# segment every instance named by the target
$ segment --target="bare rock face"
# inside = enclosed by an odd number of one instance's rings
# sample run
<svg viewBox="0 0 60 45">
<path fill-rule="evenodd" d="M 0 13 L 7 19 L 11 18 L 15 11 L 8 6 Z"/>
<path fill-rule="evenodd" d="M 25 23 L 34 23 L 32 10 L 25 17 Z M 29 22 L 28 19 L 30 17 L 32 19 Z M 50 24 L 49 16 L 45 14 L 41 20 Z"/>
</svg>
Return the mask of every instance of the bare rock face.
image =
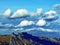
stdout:
<svg viewBox="0 0 60 45">
<path fill-rule="evenodd" d="M 23 32 L 21 33 L 15 34 L 13 33 L 11 38 L 10 39 L 10 45 L 60 45 L 60 39 L 55 38 L 51 38 L 39 37 L 33 36 L 29 34 L 25 33 L 27 32 Z"/>
</svg>

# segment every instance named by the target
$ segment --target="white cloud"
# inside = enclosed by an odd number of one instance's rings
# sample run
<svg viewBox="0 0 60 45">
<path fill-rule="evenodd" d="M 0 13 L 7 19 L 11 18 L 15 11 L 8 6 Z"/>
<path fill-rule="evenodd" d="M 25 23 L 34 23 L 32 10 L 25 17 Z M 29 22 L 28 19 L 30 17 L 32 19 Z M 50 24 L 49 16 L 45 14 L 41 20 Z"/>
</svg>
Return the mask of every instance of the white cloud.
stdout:
<svg viewBox="0 0 60 45">
<path fill-rule="evenodd" d="M 40 19 L 36 24 L 38 26 L 45 26 L 46 25 L 46 21 L 44 19 Z"/>
<path fill-rule="evenodd" d="M 60 4 L 56 4 L 55 6 L 54 4 L 53 10 L 55 10 L 59 15 L 60 13 Z"/>
<path fill-rule="evenodd" d="M 56 11 L 51 10 L 47 12 L 44 14 L 51 15 L 56 15 Z"/>
<path fill-rule="evenodd" d="M 30 29 L 21 30 L 21 32 L 26 32 L 34 30 L 34 31 L 37 30 L 37 31 L 40 30 L 38 31 L 49 32 L 60 32 L 60 31 L 56 30 L 49 29 L 41 28 L 28 28 Z"/>
<path fill-rule="evenodd" d="M 43 13 L 43 9 L 42 8 L 38 8 L 36 13 L 39 15 Z"/>
<path fill-rule="evenodd" d="M 15 18 L 20 17 L 29 16 L 33 17 L 34 16 L 38 16 L 42 14 L 43 10 L 42 8 L 38 8 L 36 12 L 29 12 L 25 9 L 18 9 L 11 17 L 11 18 Z"/>
<path fill-rule="evenodd" d="M 58 32 L 58 30 L 47 29 L 43 28 L 39 28 L 40 30 L 48 32 Z"/>
<path fill-rule="evenodd" d="M 11 13 L 11 10 L 9 9 L 7 9 L 3 14 L 4 17 L 9 17 Z"/>
<path fill-rule="evenodd" d="M 25 9 L 19 9 L 10 17 L 12 18 L 23 17 L 27 15 L 28 15 L 28 11 Z"/>
<path fill-rule="evenodd" d="M 51 10 L 45 13 L 46 16 L 46 19 L 52 19 L 57 17 L 57 15 L 56 11 Z"/>
<path fill-rule="evenodd" d="M 24 26 L 29 26 L 34 24 L 34 22 L 32 21 L 25 20 L 21 21 L 19 25 L 18 24 L 18 28 L 20 25 L 21 27 Z"/>
</svg>

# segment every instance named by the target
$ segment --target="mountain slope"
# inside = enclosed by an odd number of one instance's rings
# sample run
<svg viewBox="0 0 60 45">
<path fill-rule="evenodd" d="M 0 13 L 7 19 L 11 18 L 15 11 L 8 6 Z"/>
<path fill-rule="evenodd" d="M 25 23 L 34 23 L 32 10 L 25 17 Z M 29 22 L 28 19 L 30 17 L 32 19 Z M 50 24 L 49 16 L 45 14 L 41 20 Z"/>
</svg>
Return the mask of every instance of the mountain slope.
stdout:
<svg viewBox="0 0 60 45">
<path fill-rule="evenodd" d="M 14 34 L 14 32 L 10 40 L 11 41 L 10 44 L 13 45 L 42 45 L 40 44 L 45 45 L 60 45 L 60 39 L 59 41 L 56 39 L 51 38 L 53 39 L 51 39 L 43 37 L 39 37 L 33 36 L 29 34 L 26 33 L 26 32 L 22 32 L 24 33 Z"/>
</svg>

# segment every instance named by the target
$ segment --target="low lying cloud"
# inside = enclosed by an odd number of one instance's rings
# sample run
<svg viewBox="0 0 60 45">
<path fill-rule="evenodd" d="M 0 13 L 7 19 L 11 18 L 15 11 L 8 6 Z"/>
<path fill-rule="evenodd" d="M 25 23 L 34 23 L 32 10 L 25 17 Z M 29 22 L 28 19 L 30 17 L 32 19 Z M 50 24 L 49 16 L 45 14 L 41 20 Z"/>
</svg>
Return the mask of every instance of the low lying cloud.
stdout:
<svg viewBox="0 0 60 45">
<path fill-rule="evenodd" d="M 17 27 L 21 27 L 28 26 L 35 24 L 33 21 L 24 20 L 20 22 L 21 23 L 17 25 Z"/>
<path fill-rule="evenodd" d="M 34 31 L 37 30 L 45 32 L 60 32 L 60 31 L 56 30 L 49 29 L 41 28 L 32 28 L 28 29 L 22 30 L 22 32 L 26 32 L 34 30 Z"/>
</svg>

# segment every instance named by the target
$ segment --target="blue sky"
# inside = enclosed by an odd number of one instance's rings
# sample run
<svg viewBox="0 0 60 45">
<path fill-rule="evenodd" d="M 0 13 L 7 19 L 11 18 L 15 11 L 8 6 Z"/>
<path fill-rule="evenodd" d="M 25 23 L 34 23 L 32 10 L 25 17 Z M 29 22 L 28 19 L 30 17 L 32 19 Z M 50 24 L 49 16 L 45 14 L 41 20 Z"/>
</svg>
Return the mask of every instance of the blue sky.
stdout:
<svg viewBox="0 0 60 45">
<path fill-rule="evenodd" d="M 52 8 L 53 5 L 58 4 L 60 3 L 60 0 L 51 0 L 53 1 L 49 0 L 0 0 L 0 12 L 2 12 L 8 8 L 11 8 L 13 12 L 14 11 L 18 9 L 23 8 L 30 10 L 28 11 L 36 11 L 37 8 L 43 8 L 44 10 L 48 10 Z"/>
<path fill-rule="evenodd" d="M 60 15 L 59 17 L 60 13 L 60 0 L 56 1 L 58 0 L 51 0 L 53 1 L 49 0 L 0 0 L 0 34 L 9 34 L 13 32 L 17 33 L 18 32 L 28 32 L 32 33 L 32 29 L 33 31 L 37 31 L 34 35 L 38 33 L 39 32 L 40 34 L 40 31 L 42 35 L 46 34 L 48 37 L 48 34 L 52 36 L 52 38 L 54 33 L 54 35 L 59 37 L 60 35 Z M 55 35 L 56 34 L 58 35 Z"/>
</svg>

